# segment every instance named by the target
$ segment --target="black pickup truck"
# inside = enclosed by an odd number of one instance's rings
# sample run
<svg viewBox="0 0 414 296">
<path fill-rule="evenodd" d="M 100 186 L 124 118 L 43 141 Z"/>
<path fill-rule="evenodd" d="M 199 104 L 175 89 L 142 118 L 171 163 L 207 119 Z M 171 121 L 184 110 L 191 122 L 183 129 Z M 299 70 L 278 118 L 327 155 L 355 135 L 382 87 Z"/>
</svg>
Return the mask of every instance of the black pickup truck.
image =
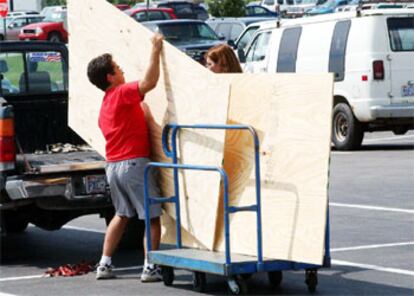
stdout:
<svg viewBox="0 0 414 296">
<path fill-rule="evenodd" d="M 0 98 L 0 197 L 1 233 L 23 232 L 30 223 L 47 230 L 57 230 L 69 221 L 83 215 L 98 213 L 108 221 L 114 215 L 104 171 L 105 160 L 87 145 L 67 124 L 68 94 L 68 51 L 66 45 L 58 43 L 40 42 L 0 42 L 0 79 L 1 83 Z M 134 241 L 138 241 L 136 232 Z"/>
</svg>

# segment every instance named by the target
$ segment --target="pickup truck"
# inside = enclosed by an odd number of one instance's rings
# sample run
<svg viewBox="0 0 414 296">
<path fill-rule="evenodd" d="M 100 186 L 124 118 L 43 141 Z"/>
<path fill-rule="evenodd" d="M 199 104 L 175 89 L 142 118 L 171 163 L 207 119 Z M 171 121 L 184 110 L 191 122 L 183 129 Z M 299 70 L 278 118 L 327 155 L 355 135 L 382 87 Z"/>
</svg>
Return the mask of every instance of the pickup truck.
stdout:
<svg viewBox="0 0 414 296">
<path fill-rule="evenodd" d="M 47 230 L 58 230 L 69 221 L 82 215 L 99 214 L 109 222 L 114 212 L 104 171 L 105 161 L 99 154 L 88 146 L 67 124 L 68 92 L 68 50 L 64 44 L 43 41 L 23 42 L 0 42 L 0 193 L 1 229 L 3 233 L 23 232 L 30 223 Z M 136 244 L 138 235 L 143 234 L 143 223 L 132 222 L 127 231 L 123 243 L 126 247 L 130 239 L 131 245 Z"/>
</svg>

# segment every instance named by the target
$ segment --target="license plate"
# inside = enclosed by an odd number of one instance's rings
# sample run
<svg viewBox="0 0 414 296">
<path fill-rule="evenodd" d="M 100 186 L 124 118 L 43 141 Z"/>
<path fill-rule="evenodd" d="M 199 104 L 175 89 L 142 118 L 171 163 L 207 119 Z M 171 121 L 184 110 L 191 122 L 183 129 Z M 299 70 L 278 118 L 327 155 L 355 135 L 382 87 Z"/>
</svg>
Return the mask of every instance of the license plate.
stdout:
<svg viewBox="0 0 414 296">
<path fill-rule="evenodd" d="M 402 96 L 414 96 L 414 84 L 409 84 L 411 85 L 403 85 L 402 88 Z"/>
<path fill-rule="evenodd" d="M 88 194 L 101 193 L 105 193 L 106 191 L 106 183 L 107 185 L 106 179 L 104 175 L 92 175 L 84 177 L 84 182 L 87 195 Z"/>
</svg>

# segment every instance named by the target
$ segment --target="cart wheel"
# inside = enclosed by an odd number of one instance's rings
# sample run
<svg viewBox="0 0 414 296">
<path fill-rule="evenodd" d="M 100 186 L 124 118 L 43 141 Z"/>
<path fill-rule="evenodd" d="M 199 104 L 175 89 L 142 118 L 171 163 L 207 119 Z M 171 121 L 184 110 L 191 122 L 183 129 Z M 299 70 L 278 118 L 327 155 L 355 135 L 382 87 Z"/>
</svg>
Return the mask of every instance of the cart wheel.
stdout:
<svg viewBox="0 0 414 296">
<path fill-rule="evenodd" d="M 206 284 L 206 274 L 202 272 L 193 272 L 193 290 L 197 292 L 205 292 Z"/>
<path fill-rule="evenodd" d="M 272 272 L 268 272 L 268 279 L 271 285 L 273 285 L 275 287 L 279 287 L 281 283 L 283 278 L 283 274 L 282 271 L 270 271 Z"/>
<path fill-rule="evenodd" d="M 239 277 L 235 278 L 231 278 L 227 281 L 229 292 L 233 295 L 242 295 L 247 294 L 248 290 L 246 282 L 240 275 Z"/>
<path fill-rule="evenodd" d="M 170 286 L 173 284 L 174 278 L 174 271 L 172 267 L 167 266 L 163 266 L 161 267 L 162 279 L 163 281 L 165 286 Z"/>
<path fill-rule="evenodd" d="M 305 278 L 306 277 L 305 283 L 307 284 L 309 293 L 310 292 L 313 293 L 316 291 L 316 287 L 318 283 L 317 274 L 317 270 L 313 269 L 311 270 L 306 270 Z"/>
</svg>

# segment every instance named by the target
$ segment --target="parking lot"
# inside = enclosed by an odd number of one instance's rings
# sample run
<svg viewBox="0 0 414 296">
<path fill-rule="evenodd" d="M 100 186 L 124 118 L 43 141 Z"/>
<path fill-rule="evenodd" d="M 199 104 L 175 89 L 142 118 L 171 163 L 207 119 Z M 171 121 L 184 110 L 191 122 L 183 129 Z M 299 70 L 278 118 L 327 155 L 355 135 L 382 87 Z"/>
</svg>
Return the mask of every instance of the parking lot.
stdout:
<svg viewBox="0 0 414 296">
<path fill-rule="evenodd" d="M 402 136 L 394 136 L 390 133 L 376 133 L 367 135 L 361 150 L 352 152 L 332 152 L 330 176 L 330 203 L 332 268 L 319 271 L 319 283 L 316 295 L 414 295 L 414 131 Z M 163 283 L 149 284 L 141 284 L 139 277 L 143 261 L 141 252 L 131 250 L 118 252 L 114 258 L 117 269 L 118 279 L 96 282 L 94 273 L 70 278 L 59 277 L 46 279 L 43 275 L 47 268 L 69 263 L 77 263 L 83 260 L 99 260 L 105 227 L 104 221 L 94 216 L 88 216 L 73 221 L 60 231 L 48 232 L 30 226 L 25 234 L 2 237 L 1 248 L 0 295 L 163 295 L 197 295 L 192 290 L 190 273 L 186 271 L 178 271 L 173 287 L 164 287 Z M 270 287 L 264 274 L 255 275 L 248 282 L 250 295 L 304 295 L 308 293 L 305 285 L 303 272 L 285 272 L 281 288 L 275 289 Z M 224 279 L 213 276 L 207 276 L 207 294 L 214 295 L 227 293 L 226 283 Z"/>
</svg>

